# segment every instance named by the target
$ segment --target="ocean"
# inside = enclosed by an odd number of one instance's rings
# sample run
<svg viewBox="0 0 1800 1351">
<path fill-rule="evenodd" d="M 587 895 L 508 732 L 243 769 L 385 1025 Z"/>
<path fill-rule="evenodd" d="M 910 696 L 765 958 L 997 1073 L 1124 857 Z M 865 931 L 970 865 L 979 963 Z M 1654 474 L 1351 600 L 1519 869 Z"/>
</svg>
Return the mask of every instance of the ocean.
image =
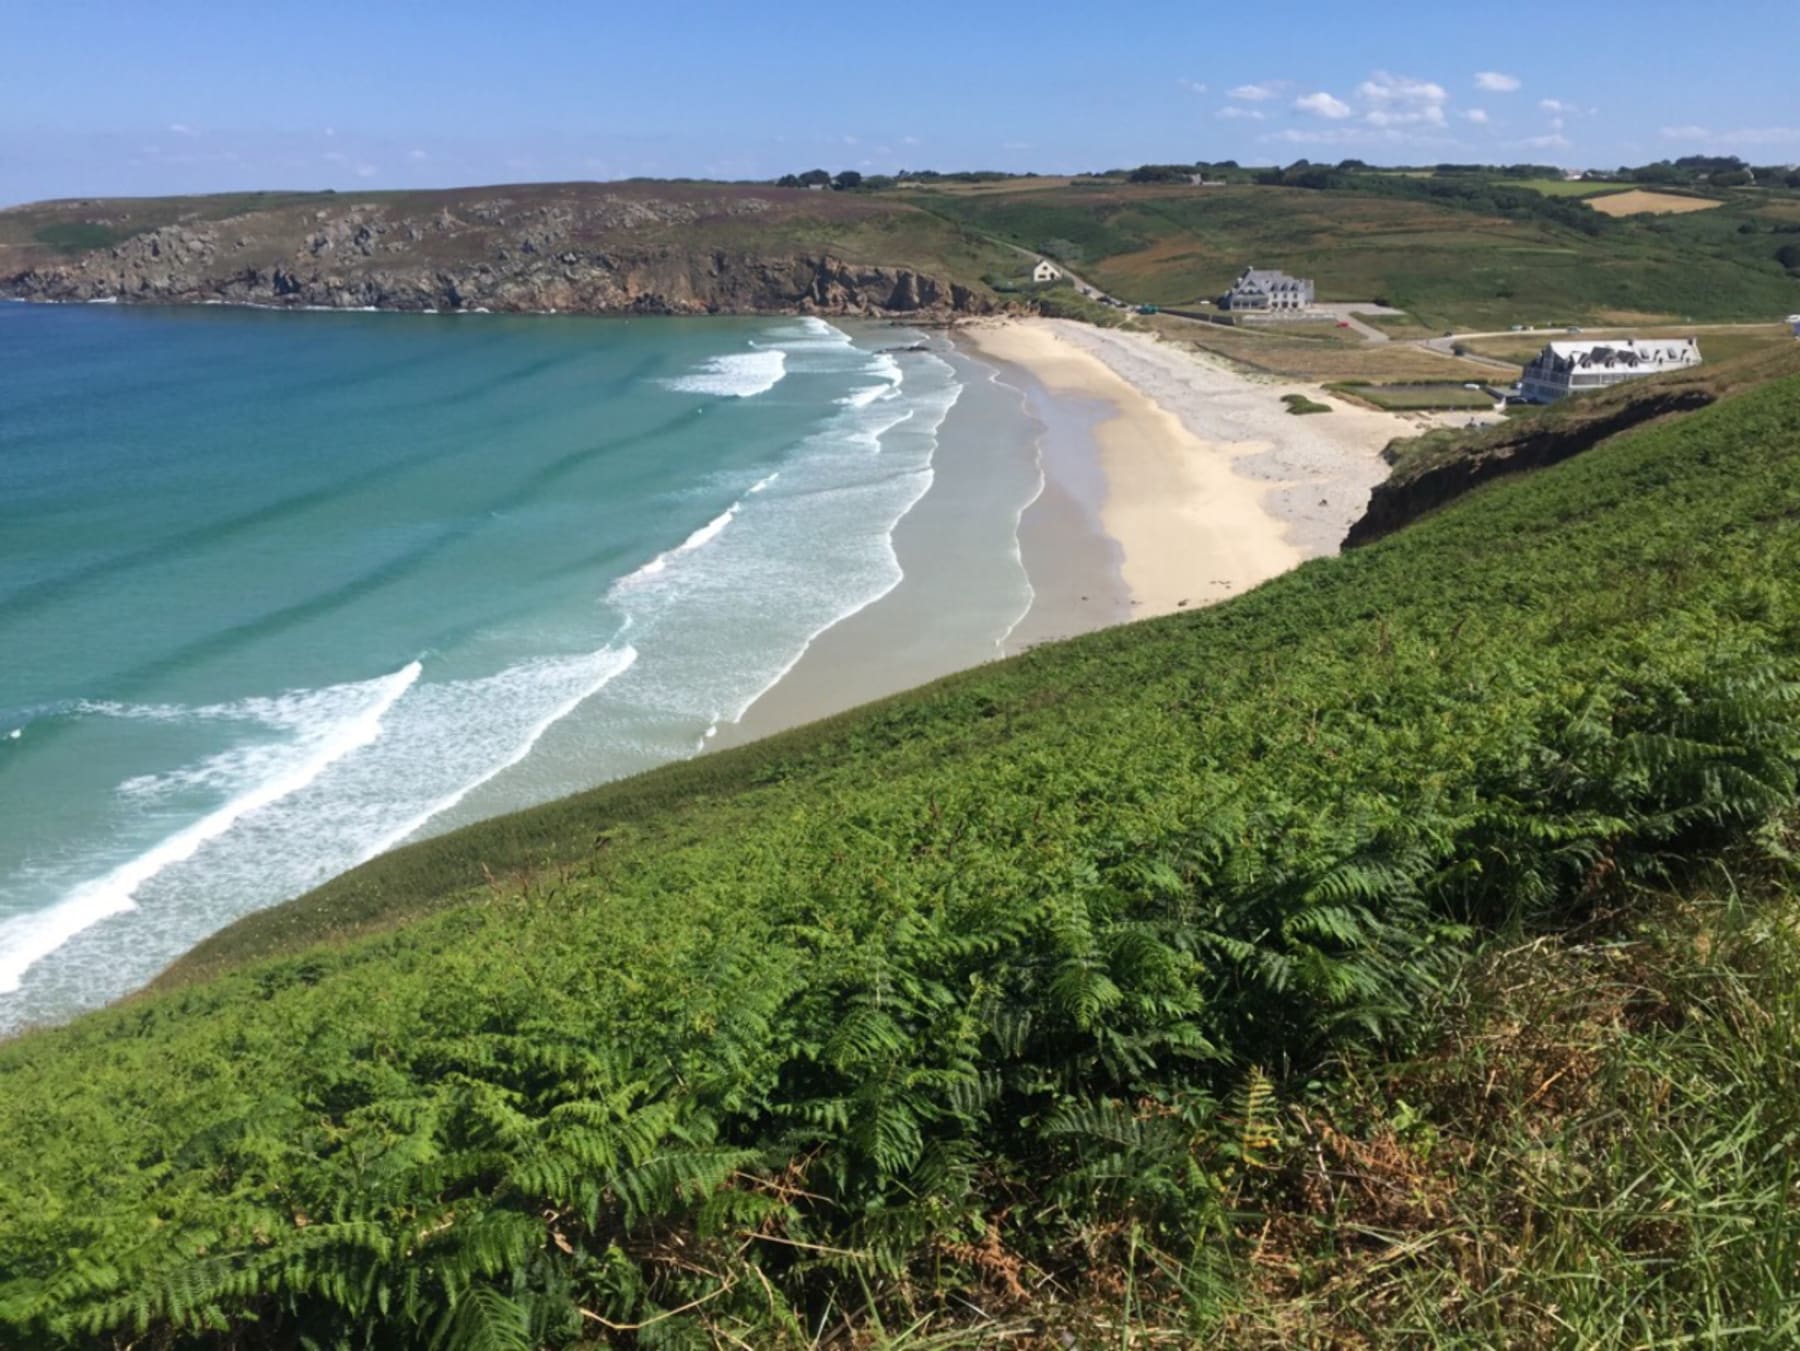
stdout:
<svg viewBox="0 0 1800 1351">
<path fill-rule="evenodd" d="M 676 320 L 0 305 L 0 1031 L 58 1018 L 129 992 L 199 940 L 242 915 L 292 897 L 392 846 L 702 751 L 791 670 L 821 634 L 894 592 L 905 577 L 894 536 L 948 466 L 960 485 L 926 551 L 955 594 L 912 594 L 910 645 L 933 643 L 935 605 L 946 615 L 942 669 L 1000 654 L 1033 600 L 1018 544 L 1018 520 L 1044 483 L 1013 392 L 947 343 L 901 328 L 800 318 Z"/>
</svg>

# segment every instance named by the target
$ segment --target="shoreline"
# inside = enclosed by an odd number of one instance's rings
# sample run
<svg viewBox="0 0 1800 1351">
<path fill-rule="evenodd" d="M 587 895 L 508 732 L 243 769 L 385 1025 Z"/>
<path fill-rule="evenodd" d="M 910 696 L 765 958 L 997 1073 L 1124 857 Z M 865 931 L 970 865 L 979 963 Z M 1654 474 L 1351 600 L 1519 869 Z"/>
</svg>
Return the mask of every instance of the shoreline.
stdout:
<svg viewBox="0 0 1800 1351">
<path fill-rule="evenodd" d="M 902 576 L 891 590 L 817 636 L 783 676 L 707 743 L 705 751 L 740 745 L 1030 648 L 1121 623 L 1205 606 L 1241 593 L 1314 557 L 1335 553 L 1388 469 L 1379 454 L 1390 439 L 1414 430 L 1403 416 L 1355 407 L 1315 385 L 1252 376 L 1142 333 L 1098 329 L 1064 320 L 1002 319 L 958 325 L 932 349 L 963 364 L 964 400 L 988 399 L 1032 438 L 1040 485 L 1014 518 L 1014 564 L 1024 571 L 1030 604 L 998 639 L 986 645 L 955 629 L 966 581 L 942 558 L 956 498 L 994 466 L 971 462 L 1007 453 L 1007 432 L 961 426 L 954 408 L 941 433 L 934 484 L 894 530 L 893 545 Z M 1296 417 L 1281 404 L 1281 394 L 1298 391 L 1331 404 L 1333 414 Z M 993 521 L 968 520 L 963 529 L 993 528 Z"/>
<path fill-rule="evenodd" d="M 1065 320 L 1022 319 L 971 324 L 958 329 L 959 339 L 983 355 L 1026 368 L 1059 395 L 1094 400 L 1113 410 L 1093 430 L 1103 491 L 1100 520 L 1123 554 L 1122 570 L 1135 619 L 1206 605 L 1241 593 L 1312 558 L 1334 553 L 1388 469 L 1379 454 L 1388 441 L 1413 430 L 1399 415 L 1357 408 L 1314 385 L 1251 376 L 1143 333 L 1097 328 Z M 1296 418 L 1280 401 L 1288 392 L 1302 392 L 1333 407 L 1332 414 Z"/>
</svg>

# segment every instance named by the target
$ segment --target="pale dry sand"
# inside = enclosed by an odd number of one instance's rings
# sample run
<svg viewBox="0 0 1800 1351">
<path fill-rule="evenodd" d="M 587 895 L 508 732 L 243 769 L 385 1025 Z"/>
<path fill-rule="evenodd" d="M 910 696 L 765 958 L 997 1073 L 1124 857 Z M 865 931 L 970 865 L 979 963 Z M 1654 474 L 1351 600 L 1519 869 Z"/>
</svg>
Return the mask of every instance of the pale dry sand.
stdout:
<svg viewBox="0 0 1800 1351">
<path fill-rule="evenodd" d="M 1387 470 L 1378 453 L 1389 440 L 1414 430 L 1404 417 L 1349 406 L 1314 386 L 1254 378 L 1142 333 L 1099 329 L 1066 321 L 1015 320 L 960 329 L 958 338 L 978 353 L 1023 367 L 1053 391 L 1102 401 L 1115 411 L 1095 428 L 1105 482 L 1101 522 L 1123 551 L 1122 572 L 1139 617 L 1214 602 L 1255 586 L 1308 558 L 1334 552 Z M 1296 417 L 1280 402 L 1283 393 L 1302 393 L 1331 405 L 1333 413 Z"/>
</svg>

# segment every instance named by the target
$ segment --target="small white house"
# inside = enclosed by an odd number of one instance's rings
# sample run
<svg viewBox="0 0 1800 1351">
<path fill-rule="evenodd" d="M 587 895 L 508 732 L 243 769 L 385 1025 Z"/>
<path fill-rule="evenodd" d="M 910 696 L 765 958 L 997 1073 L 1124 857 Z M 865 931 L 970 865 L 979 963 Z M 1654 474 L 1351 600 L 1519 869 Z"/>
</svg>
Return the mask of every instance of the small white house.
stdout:
<svg viewBox="0 0 1800 1351">
<path fill-rule="evenodd" d="M 1060 280 L 1064 275 L 1062 271 L 1047 259 L 1040 259 L 1036 264 L 1032 273 L 1032 282 L 1041 284 Z"/>
<path fill-rule="evenodd" d="M 1796 339 L 1800 339 L 1800 314 L 1789 315 L 1787 320 Z"/>
<path fill-rule="evenodd" d="M 1520 398 L 1531 403 L 1551 403 L 1569 395 L 1607 387 L 1635 379 L 1700 365 L 1702 358 L 1695 338 L 1673 339 L 1611 339 L 1551 342 L 1525 367 L 1520 384 Z"/>
</svg>

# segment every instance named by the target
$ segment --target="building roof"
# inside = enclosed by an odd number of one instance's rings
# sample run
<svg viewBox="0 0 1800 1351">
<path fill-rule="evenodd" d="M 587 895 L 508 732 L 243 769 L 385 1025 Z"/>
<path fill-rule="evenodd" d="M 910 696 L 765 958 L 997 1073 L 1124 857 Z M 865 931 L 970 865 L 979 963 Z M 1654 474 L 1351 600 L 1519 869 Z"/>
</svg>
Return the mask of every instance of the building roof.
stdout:
<svg viewBox="0 0 1800 1351">
<path fill-rule="evenodd" d="M 1235 285 L 1242 287 L 1254 286 L 1263 289 L 1292 289 L 1304 285 L 1302 281 L 1279 270 L 1267 269 L 1246 268 Z"/>
<path fill-rule="evenodd" d="M 1632 339 L 1593 339 L 1574 341 L 1554 341 L 1547 343 L 1544 350 L 1559 360 L 1580 366 L 1599 366 L 1653 364 L 1679 360 L 1690 351 L 1697 351 L 1697 340 L 1689 338 Z"/>
</svg>

